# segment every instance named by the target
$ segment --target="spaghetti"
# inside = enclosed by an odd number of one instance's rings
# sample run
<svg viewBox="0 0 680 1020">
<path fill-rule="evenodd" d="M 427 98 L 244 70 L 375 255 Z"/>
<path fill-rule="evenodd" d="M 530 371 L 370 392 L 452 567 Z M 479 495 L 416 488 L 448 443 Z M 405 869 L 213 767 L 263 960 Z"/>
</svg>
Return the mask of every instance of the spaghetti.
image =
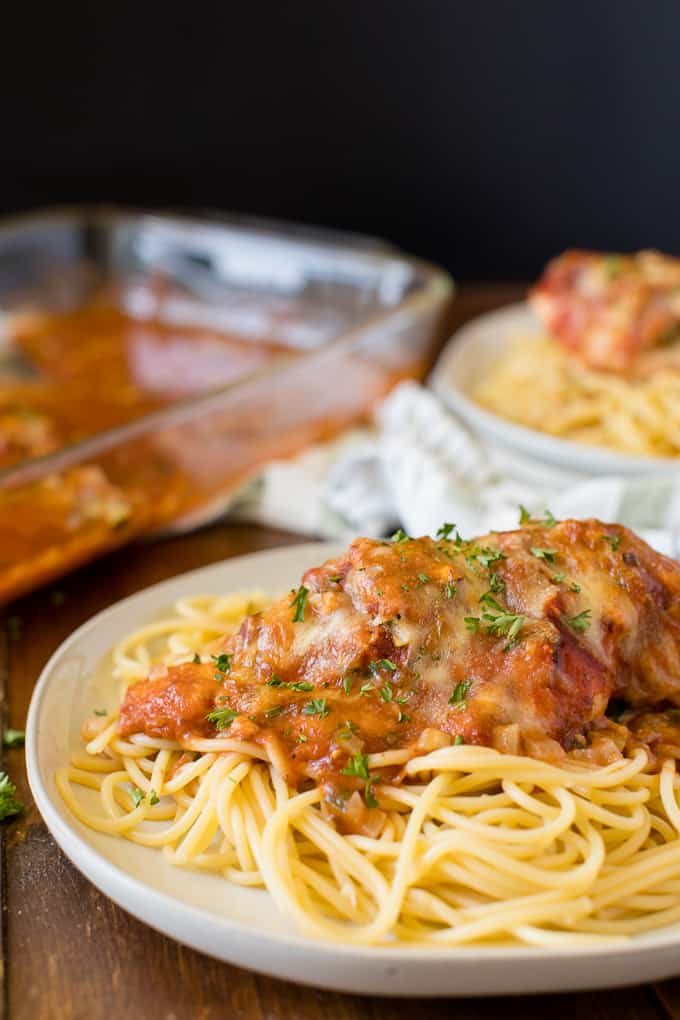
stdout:
<svg viewBox="0 0 680 1020">
<path fill-rule="evenodd" d="M 672 365 L 655 368 L 643 376 L 635 377 L 589 368 L 551 337 L 518 337 L 497 361 L 473 393 L 475 400 L 483 407 L 521 425 L 568 440 L 648 457 L 680 457 L 680 371 Z"/>
</svg>

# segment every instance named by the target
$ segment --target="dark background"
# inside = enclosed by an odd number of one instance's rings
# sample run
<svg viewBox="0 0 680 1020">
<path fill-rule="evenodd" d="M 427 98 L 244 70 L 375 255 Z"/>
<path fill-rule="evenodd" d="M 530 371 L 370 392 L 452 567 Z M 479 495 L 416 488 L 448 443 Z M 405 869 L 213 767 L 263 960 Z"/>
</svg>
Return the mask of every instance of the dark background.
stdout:
<svg viewBox="0 0 680 1020">
<path fill-rule="evenodd" d="M 680 2 L 676 0 L 533 0 L 511 3 L 500 0 L 279 0 L 269 3 L 131 3 L 91 0 L 86 4 L 4 4 L 0 21 L 0 213 L 56 202 L 111 201 L 156 206 L 215 207 L 375 233 L 442 263 L 460 277 L 532 277 L 551 254 L 570 245 L 625 249 L 653 246 L 680 254 Z"/>
</svg>

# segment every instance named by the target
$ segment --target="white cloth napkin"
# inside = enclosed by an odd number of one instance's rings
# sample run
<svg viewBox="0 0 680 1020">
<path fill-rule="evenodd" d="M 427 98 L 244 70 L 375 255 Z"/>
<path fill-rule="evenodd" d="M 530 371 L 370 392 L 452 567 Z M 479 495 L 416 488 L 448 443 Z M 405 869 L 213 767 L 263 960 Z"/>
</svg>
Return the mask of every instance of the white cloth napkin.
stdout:
<svg viewBox="0 0 680 1020">
<path fill-rule="evenodd" d="M 613 476 L 590 477 L 552 467 L 485 444 L 450 413 L 430 390 L 410 381 L 395 388 L 377 410 L 374 428 L 354 429 L 333 442 L 314 446 L 293 460 L 271 462 L 256 481 L 238 494 L 230 515 L 302 533 L 344 540 L 355 534 L 384 535 L 400 524 L 411 535 L 433 534 L 444 521 L 455 523 L 463 536 L 516 526 L 519 503 L 539 517 L 548 507 L 557 518 L 594 516 L 606 521 L 620 521 L 641 533 L 660 550 L 675 556 L 680 540 L 680 474 L 636 479 Z"/>
</svg>

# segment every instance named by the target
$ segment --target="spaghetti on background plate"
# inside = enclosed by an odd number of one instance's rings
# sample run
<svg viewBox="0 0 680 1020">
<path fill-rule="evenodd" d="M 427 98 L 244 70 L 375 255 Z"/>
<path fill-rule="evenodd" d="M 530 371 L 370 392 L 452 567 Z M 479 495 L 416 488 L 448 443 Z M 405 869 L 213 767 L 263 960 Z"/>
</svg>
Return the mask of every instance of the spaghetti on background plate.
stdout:
<svg viewBox="0 0 680 1020">
<path fill-rule="evenodd" d="M 550 261 L 538 282 L 530 290 L 529 303 L 546 333 L 542 336 L 518 337 L 472 393 L 478 403 L 489 410 L 519 424 L 566 439 L 641 456 L 670 457 L 680 456 L 680 260 L 651 250 L 628 255 L 571 250 Z"/>
<path fill-rule="evenodd" d="M 680 813 L 675 762 L 680 753 L 680 568 L 624 528 L 592 521 L 554 522 L 549 514 L 512 531 L 465 542 L 449 524 L 433 539 L 356 540 L 342 556 L 306 572 L 299 587 L 272 604 L 262 592 L 182 599 L 169 617 L 138 628 L 114 648 L 113 667 L 121 686 L 121 706 L 95 706 L 83 725 L 84 746 L 57 775 L 58 788 L 70 809 L 85 825 L 160 851 L 173 866 L 214 872 L 228 883 L 265 887 L 278 905 L 308 935 L 346 943 L 451 945 L 518 942 L 548 946 L 621 939 L 680 920 Z"/>
</svg>

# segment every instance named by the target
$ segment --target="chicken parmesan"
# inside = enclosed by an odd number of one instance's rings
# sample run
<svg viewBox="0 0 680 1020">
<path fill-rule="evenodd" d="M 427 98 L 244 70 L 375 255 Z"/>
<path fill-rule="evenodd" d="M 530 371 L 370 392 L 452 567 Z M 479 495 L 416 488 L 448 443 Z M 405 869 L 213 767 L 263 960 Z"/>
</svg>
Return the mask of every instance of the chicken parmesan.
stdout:
<svg viewBox="0 0 680 1020">
<path fill-rule="evenodd" d="M 670 348 L 680 340 L 680 260 L 654 251 L 643 251 L 630 255 L 616 255 L 589 251 L 571 250 L 552 260 L 530 293 L 530 303 L 548 332 L 590 367 L 610 371 L 630 370 L 640 356 L 656 348 Z"/>
<path fill-rule="evenodd" d="M 566 252 L 551 261 L 529 293 L 529 303 L 542 334 L 528 324 L 526 333 L 508 334 L 508 342 L 484 372 L 480 372 L 471 394 L 482 407 L 515 423 L 566 440 L 619 451 L 637 457 L 677 458 L 680 454 L 680 260 L 649 250 L 626 256 L 576 250 Z"/>
<path fill-rule="evenodd" d="M 524 510 L 519 529 L 466 540 L 448 523 L 432 538 L 356 539 L 345 553 L 306 571 L 288 595 L 268 605 L 255 596 L 242 621 L 229 599 L 183 600 L 176 618 L 153 624 L 122 642 L 113 660 L 125 687 L 119 709 L 96 712 L 82 727 L 87 749 L 56 777 L 67 804 L 87 825 L 160 848 L 173 864 L 216 871 L 241 884 L 264 884 L 282 909 L 315 935 L 368 942 L 395 938 L 456 944 L 488 937 L 541 943 L 545 932 L 562 940 L 633 933 L 680 916 L 680 903 L 659 892 L 659 909 L 635 907 L 655 884 L 653 873 L 635 871 L 649 853 L 666 862 L 673 882 L 680 883 L 680 820 L 675 763 L 680 756 L 680 567 L 619 524 L 530 517 Z M 78 785 L 99 789 L 104 813 L 85 808 L 73 792 Z"/>
</svg>

